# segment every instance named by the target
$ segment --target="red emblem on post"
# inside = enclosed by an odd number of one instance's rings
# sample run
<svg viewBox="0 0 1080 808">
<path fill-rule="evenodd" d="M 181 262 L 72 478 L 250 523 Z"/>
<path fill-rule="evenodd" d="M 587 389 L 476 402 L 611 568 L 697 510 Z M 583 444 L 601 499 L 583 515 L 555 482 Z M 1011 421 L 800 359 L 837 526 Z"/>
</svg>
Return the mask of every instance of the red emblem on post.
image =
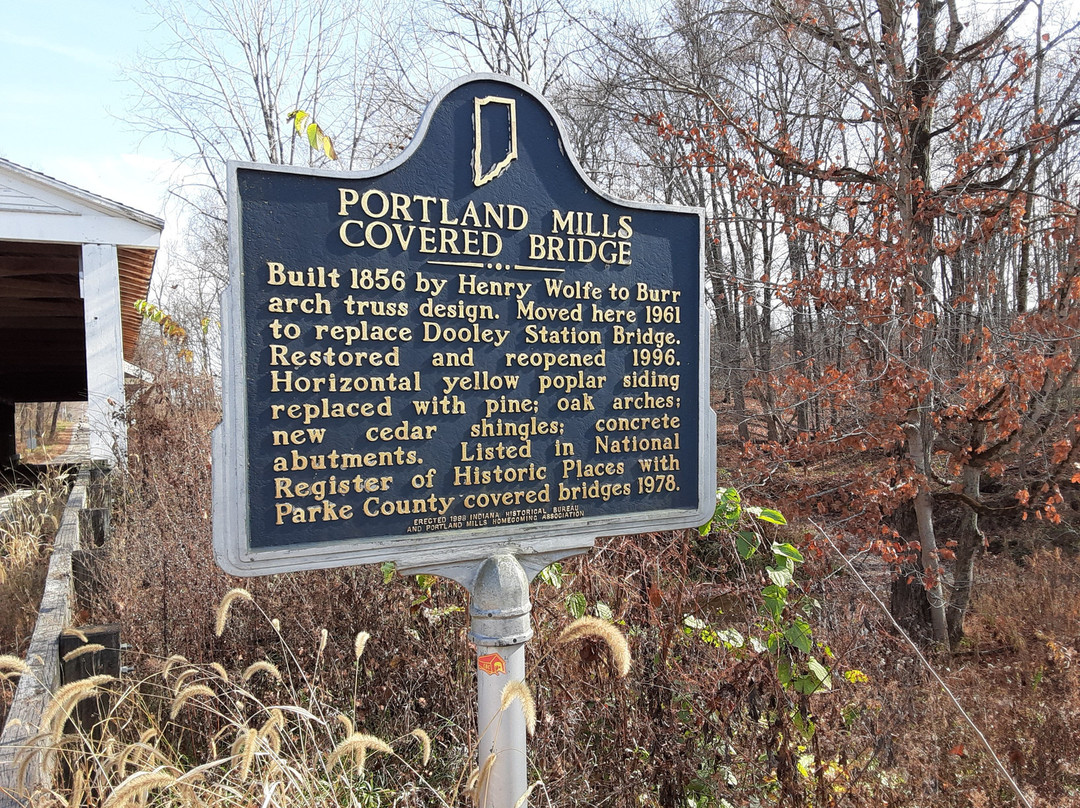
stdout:
<svg viewBox="0 0 1080 808">
<path fill-rule="evenodd" d="M 492 653 L 478 657 L 478 669 L 482 672 L 489 675 L 496 675 L 506 673 L 506 665 L 504 659 L 497 653 Z"/>
</svg>

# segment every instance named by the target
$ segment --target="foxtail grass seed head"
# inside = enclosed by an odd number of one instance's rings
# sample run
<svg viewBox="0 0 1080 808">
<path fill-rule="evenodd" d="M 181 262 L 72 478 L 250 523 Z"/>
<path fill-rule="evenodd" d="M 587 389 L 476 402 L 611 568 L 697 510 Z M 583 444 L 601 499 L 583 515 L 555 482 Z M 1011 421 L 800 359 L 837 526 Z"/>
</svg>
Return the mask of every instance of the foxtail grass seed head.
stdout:
<svg viewBox="0 0 1080 808">
<path fill-rule="evenodd" d="M 185 688 L 177 694 L 172 703 L 170 714 L 170 719 L 175 719 L 187 701 L 196 696 L 205 696 L 212 699 L 216 695 L 212 689 L 205 685 L 199 684 L 194 684 Z"/>
<path fill-rule="evenodd" d="M 560 644 L 587 637 L 599 639 L 606 644 L 611 654 L 613 662 L 618 672 L 619 676 L 624 677 L 629 673 L 631 666 L 631 657 L 627 640 L 620 630 L 608 621 L 590 616 L 584 616 L 570 623 L 560 634 L 557 640 Z"/>
<path fill-rule="evenodd" d="M 264 735 L 272 731 L 279 731 L 284 729 L 285 725 L 285 716 L 281 709 L 274 707 L 269 710 L 269 715 L 267 719 L 260 730 L 260 734 Z"/>
<path fill-rule="evenodd" d="M 74 627 L 68 627 L 63 630 L 62 634 L 66 636 L 72 636 L 77 638 L 84 643 L 88 643 L 89 641 L 85 633 L 79 629 Z"/>
<path fill-rule="evenodd" d="M 210 667 L 219 677 L 224 682 L 229 682 L 229 675 L 224 666 L 217 662 L 211 662 Z"/>
<path fill-rule="evenodd" d="M 239 598 L 248 601 L 253 601 L 252 595 L 246 589 L 240 588 L 233 588 L 222 599 L 217 610 L 215 624 L 215 635 L 220 637 L 224 630 L 232 603 Z"/>
<path fill-rule="evenodd" d="M 260 660 L 253 663 L 245 669 L 242 675 L 242 680 L 246 683 L 256 674 L 260 672 L 264 672 L 279 682 L 282 681 L 282 675 L 276 666 L 266 660 Z"/>
<path fill-rule="evenodd" d="M 410 735 L 416 738 L 421 743 L 422 759 L 422 765 L 426 766 L 431 758 L 431 740 L 427 733 L 422 729 L 417 728 L 411 731 Z"/>
<path fill-rule="evenodd" d="M 95 653 L 106 650 L 104 645 L 94 643 L 90 643 L 76 648 L 64 655 L 63 661 L 68 662 L 85 654 L 91 653 Z"/>
<path fill-rule="evenodd" d="M 271 621 L 271 625 L 276 633 L 280 634 L 281 626 L 280 620 L 277 618 L 273 618 Z"/>
<path fill-rule="evenodd" d="M 354 658 L 357 662 L 361 658 L 368 642 L 370 638 L 370 634 L 364 630 L 357 633 L 354 642 Z"/>
<path fill-rule="evenodd" d="M 387 754 L 393 754 L 392 749 L 387 743 L 375 736 L 363 733 L 352 733 L 334 749 L 327 761 L 327 769 L 331 768 L 346 756 L 352 754 L 355 758 L 357 771 L 363 771 L 365 758 L 368 752 L 381 752 Z"/>
<path fill-rule="evenodd" d="M 174 666 L 181 664 L 187 664 L 188 662 L 187 658 L 179 654 L 175 654 L 170 656 L 165 660 L 162 671 L 163 676 L 167 677 Z"/>
<path fill-rule="evenodd" d="M 56 691 L 50 704 L 46 709 L 42 717 L 41 726 L 42 732 L 53 737 L 54 744 L 58 741 L 63 733 L 64 726 L 71 712 L 78 703 L 84 699 L 96 695 L 100 685 L 113 681 L 114 677 L 107 675 L 96 675 L 64 685 Z"/>
<path fill-rule="evenodd" d="M 140 742 L 136 742 L 121 749 L 119 753 L 115 755 L 111 762 L 119 777 L 125 777 L 129 768 L 142 770 L 146 769 L 146 764 L 151 762 L 155 756 L 153 748 Z"/>
<path fill-rule="evenodd" d="M 513 808 L 522 808 L 527 802 L 532 793 L 535 789 L 544 785 L 543 781 L 538 780 L 533 782 L 515 803 Z"/>
<path fill-rule="evenodd" d="M 342 713 L 338 713 L 335 717 L 338 722 L 343 726 L 346 737 L 351 736 L 354 732 L 354 726 L 352 721 L 349 717 Z"/>
<path fill-rule="evenodd" d="M 162 770 L 142 771 L 133 773 L 118 785 L 106 799 L 101 808 L 116 808 L 129 805 L 135 800 L 145 797 L 150 790 L 171 786 L 177 780 L 172 774 Z"/>
<path fill-rule="evenodd" d="M 86 789 L 86 778 L 82 768 L 77 768 L 74 773 L 73 778 L 71 794 L 67 802 L 66 808 L 81 808 Z"/>
<path fill-rule="evenodd" d="M 328 631 L 325 627 L 320 630 L 320 637 L 318 647 L 318 652 L 321 653 L 325 650 L 327 644 L 328 638 Z"/>
<path fill-rule="evenodd" d="M 4 672 L 5 677 L 15 674 L 19 675 L 29 673 L 31 668 L 20 658 L 14 655 L 5 654 L 0 656 L 0 672 Z"/>
<path fill-rule="evenodd" d="M 187 668 L 178 675 L 173 684 L 173 689 L 174 693 L 179 693 L 188 679 L 199 673 L 198 669 L 191 667 L 193 668 Z"/>
<path fill-rule="evenodd" d="M 282 737 L 276 728 L 272 728 L 268 731 L 260 730 L 260 737 L 269 748 L 274 755 L 279 755 L 282 747 Z"/>
<path fill-rule="evenodd" d="M 248 779 L 255 754 L 259 734 L 257 730 L 249 728 L 240 732 L 232 751 L 233 758 L 239 757 L 239 765 L 237 774 L 238 780 L 242 782 Z"/>
<path fill-rule="evenodd" d="M 173 786 L 174 789 L 181 799 L 181 805 L 185 808 L 202 808 L 207 804 L 199 798 L 197 792 L 190 784 L 177 781 Z"/>
<path fill-rule="evenodd" d="M 477 808 L 488 803 L 485 793 L 487 790 L 493 768 L 496 761 L 499 756 L 498 753 L 491 753 L 477 774 L 472 795 L 474 804 Z"/>
<path fill-rule="evenodd" d="M 514 701 L 518 701 L 525 720 L 528 734 L 532 735 L 535 730 L 537 719 L 534 699 L 528 685 L 520 680 L 510 680 L 504 687 L 501 693 L 500 706 L 500 712 L 504 712 L 512 705 Z"/>
</svg>

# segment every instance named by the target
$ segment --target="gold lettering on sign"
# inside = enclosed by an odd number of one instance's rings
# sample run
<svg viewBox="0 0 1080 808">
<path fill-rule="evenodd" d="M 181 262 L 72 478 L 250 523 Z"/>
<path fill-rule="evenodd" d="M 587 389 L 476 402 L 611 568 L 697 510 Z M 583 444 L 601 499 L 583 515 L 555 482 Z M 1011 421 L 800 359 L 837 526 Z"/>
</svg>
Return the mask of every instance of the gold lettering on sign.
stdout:
<svg viewBox="0 0 1080 808">
<path fill-rule="evenodd" d="M 640 279 L 628 273 L 607 277 L 579 269 L 632 266 L 641 222 L 611 205 L 605 210 L 537 209 L 508 201 L 456 199 L 394 187 L 389 175 L 375 187 L 335 187 L 327 204 L 336 215 L 327 236 L 363 253 L 343 264 L 324 254 L 255 262 L 251 274 L 261 287 L 263 349 L 259 359 L 266 416 L 263 443 L 270 448 L 261 470 L 274 496 L 264 515 L 279 530 L 355 522 L 404 522 L 407 534 L 586 517 L 604 503 L 633 500 L 634 509 L 652 503 L 667 508 L 685 483 L 681 431 L 690 413 L 682 407 L 687 359 L 684 293 L 661 274 Z M 472 179 L 476 189 L 505 174 L 508 180 L 482 194 L 515 191 L 508 168 L 519 157 L 515 100 L 490 95 L 473 99 Z"/>
</svg>

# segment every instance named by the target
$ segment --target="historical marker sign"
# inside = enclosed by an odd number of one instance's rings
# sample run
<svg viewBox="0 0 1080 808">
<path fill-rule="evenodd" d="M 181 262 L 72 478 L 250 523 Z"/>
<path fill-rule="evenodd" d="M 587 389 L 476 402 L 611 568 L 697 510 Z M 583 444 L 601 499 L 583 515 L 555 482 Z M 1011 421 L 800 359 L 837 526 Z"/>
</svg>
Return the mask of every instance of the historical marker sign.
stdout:
<svg viewBox="0 0 1080 808">
<path fill-rule="evenodd" d="M 701 211 L 616 201 L 594 188 L 569 156 L 552 109 L 524 85 L 485 75 L 456 82 L 432 102 L 408 151 L 376 172 L 348 173 L 237 163 L 230 164 L 230 287 L 224 299 L 224 415 L 214 445 L 215 544 L 220 564 L 231 574 L 249 575 L 389 560 L 413 567 L 486 558 L 496 551 L 523 554 L 567 552 L 588 547 L 596 536 L 699 525 L 713 512 L 715 483 L 714 417 L 708 405 L 708 329 L 702 275 L 703 221 Z"/>
</svg>

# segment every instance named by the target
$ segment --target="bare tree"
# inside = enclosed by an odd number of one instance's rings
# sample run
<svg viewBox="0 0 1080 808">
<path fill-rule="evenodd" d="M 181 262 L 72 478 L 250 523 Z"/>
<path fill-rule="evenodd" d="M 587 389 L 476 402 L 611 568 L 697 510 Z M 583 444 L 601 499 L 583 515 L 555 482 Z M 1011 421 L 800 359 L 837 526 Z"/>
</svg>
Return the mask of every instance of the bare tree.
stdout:
<svg viewBox="0 0 1080 808">
<path fill-rule="evenodd" d="M 311 150 L 305 140 L 295 136 L 287 113 L 302 108 L 343 146 L 343 163 L 351 167 L 382 159 L 400 144 L 399 130 L 388 138 L 383 124 L 392 108 L 383 102 L 396 83 L 380 81 L 386 50 L 371 47 L 371 43 L 392 38 L 386 17 L 363 14 L 358 8 L 327 0 L 205 0 L 196 6 L 179 0 L 161 0 L 152 7 L 160 23 L 172 34 L 171 42 L 156 51 L 143 53 L 130 72 L 140 91 L 128 120 L 149 135 L 161 136 L 197 177 L 193 183 L 210 187 L 219 200 L 224 200 L 224 166 L 231 159 L 282 164 L 327 164 L 325 156 Z M 198 189 L 183 196 L 198 206 Z M 404 43 L 393 54 L 400 70 Z"/>
<path fill-rule="evenodd" d="M 163 47 L 142 53 L 129 72 L 138 89 L 127 121 L 150 136 L 164 139 L 187 172 L 174 192 L 185 203 L 186 231 L 181 250 L 165 273 L 156 274 L 156 288 L 164 305 L 185 324 L 200 366 L 207 370 L 216 365 L 217 299 L 227 280 L 225 201 L 225 171 L 228 160 L 361 168 L 379 164 L 400 151 L 408 140 L 434 77 L 420 68 L 419 28 L 408 13 L 383 5 L 359 7 L 331 0 L 156 0 L 151 7 L 158 24 L 171 35 Z M 295 133 L 287 115 L 298 108 L 307 113 L 332 137 L 341 160 L 334 164 Z"/>
<path fill-rule="evenodd" d="M 521 80 L 546 93 L 559 83 L 567 80 L 573 72 L 573 61 L 581 48 L 582 36 L 576 21 L 577 14 L 560 0 L 435 0 L 433 7 L 438 16 L 430 23 L 432 32 L 447 51 L 464 67 L 475 70 L 480 69 Z"/>
</svg>

